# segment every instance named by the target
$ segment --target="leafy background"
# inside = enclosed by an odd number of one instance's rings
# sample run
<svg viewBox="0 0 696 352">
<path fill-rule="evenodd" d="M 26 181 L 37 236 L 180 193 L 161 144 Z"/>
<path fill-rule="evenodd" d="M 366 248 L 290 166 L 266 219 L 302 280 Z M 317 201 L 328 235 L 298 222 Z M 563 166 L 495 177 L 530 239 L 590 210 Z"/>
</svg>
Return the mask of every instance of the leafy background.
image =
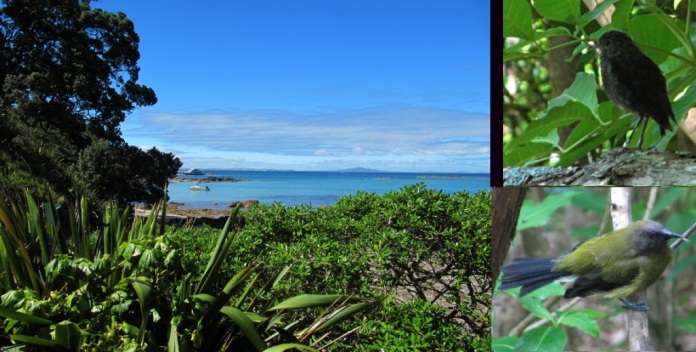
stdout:
<svg viewBox="0 0 696 352">
<path fill-rule="evenodd" d="M 341 198 L 332 206 L 317 208 L 309 206 L 258 205 L 240 213 L 233 212 L 222 230 L 205 227 L 183 228 L 164 225 L 164 215 L 129 219 L 130 212 L 112 205 L 95 211 L 84 197 L 78 205 L 35 201 L 30 193 L 9 202 L 0 195 L 0 344 L 28 349 L 160 351 L 227 350 L 242 351 L 291 348 L 371 351 L 380 350 L 477 351 L 490 349 L 490 314 L 492 283 L 490 277 L 491 233 L 491 192 L 443 194 L 420 183 L 384 195 L 362 192 Z"/>
<path fill-rule="evenodd" d="M 564 288 L 555 282 L 522 298 L 518 297 L 519 288 L 495 293 L 493 303 L 493 346 L 495 351 L 550 351 L 554 350 L 597 351 L 624 350 L 628 348 L 624 314 L 619 301 L 604 299 L 600 296 L 580 299 L 578 303 L 571 305 L 572 300 L 563 299 Z M 608 201 L 609 188 L 530 188 L 523 204 L 517 227 L 517 234 L 507 256 L 507 261 L 515 257 L 547 257 L 559 254 L 582 240 L 611 231 Z M 676 250 L 671 263 L 657 282 L 647 290 L 647 303 L 649 307 L 650 343 L 658 350 L 696 350 L 694 317 L 692 313 L 696 307 L 696 302 L 693 298 L 696 252 L 693 243 L 685 243 Z M 666 188 L 633 188 L 631 192 L 633 221 L 641 219 L 649 212 L 649 218 L 661 223 L 674 232 L 683 233 L 696 221 L 696 190 L 688 187 Z"/>
<path fill-rule="evenodd" d="M 668 91 L 678 123 L 685 119 L 688 111 L 696 102 L 696 89 L 692 84 L 696 76 L 696 49 L 690 38 L 694 33 L 689 23 L 693 16 L 687 11 L 688 1 L 658 2 L 623 0 L 602 1 L 592 10 L 581 0 L 551 1 L 504 0 L 503 4 L 504 96 L 504 166 L 554 165 L 565 166 L 586 162 L 606 151 L 622 145 L 637 118 L 622 111 L 609 101 L 600 86 L 598 63 L 594 49 L 588 45 L 589 41 L 596 40 L 607 30 L 619 29 L 629 34 L 643 52 L 659 65 L 667 79 Z M 654 121 L 649 121 L 643 146 L 654 146 L 661 150 L 681 148 L 690 148 L 689 138 L 675 138 L 676 131 L 671 131 L 662 139 Z M 638 138 L 634 138 L 629 146 L 637 144 Z"/>
</svg>

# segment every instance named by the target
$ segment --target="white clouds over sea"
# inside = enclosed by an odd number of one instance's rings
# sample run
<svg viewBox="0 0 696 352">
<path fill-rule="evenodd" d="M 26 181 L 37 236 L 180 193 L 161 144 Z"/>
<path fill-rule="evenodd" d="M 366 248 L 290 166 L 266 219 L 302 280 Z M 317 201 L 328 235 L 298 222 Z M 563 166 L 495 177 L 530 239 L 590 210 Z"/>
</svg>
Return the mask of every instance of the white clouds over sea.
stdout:
<svg viewBox="0 0 696 352">
<path fill-rule="evenodd" d="M 279 110 L 237 111 L 171 114 L 173 113 L 141 112 L 128 118 L 122 127 L 124 137 L 129 144 L 141 146 L 155 146 L 159 149 L 172 152 L 182 160 L 186 167 L 209 168 L 262 168 L 308 170 L 326 170 L 363 167 L 393 171 L 482 172 L 489 171 L 490 118 L 488 114 L 438 108 L 393 106 L 380 108 L 327 111 L 302 114 Z"/>
</svg>

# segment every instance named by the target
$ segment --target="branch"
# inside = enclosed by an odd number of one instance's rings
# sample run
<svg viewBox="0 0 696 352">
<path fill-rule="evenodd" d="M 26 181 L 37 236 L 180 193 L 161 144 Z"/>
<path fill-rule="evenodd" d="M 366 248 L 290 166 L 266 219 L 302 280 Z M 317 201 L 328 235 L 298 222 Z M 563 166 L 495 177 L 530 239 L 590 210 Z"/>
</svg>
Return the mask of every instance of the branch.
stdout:
<svg viewBox="0 0 696 352">
<path fill-rule="evenodd" d="M 504 186 L 537 186 L 541 185 L 556 186 L 580 185 L 584 186 L 601 185 L 628 186 L 645 185 L 689 185 L 695 179 L 693 170 L 693 166 L 696 162 L 696 155 L 684 152 L 630 149 L 624 148 L 615 148 L 601 155 L 599 159 L 589 164 L 581 166 L 557 167 L 510 167 L 504 171 Z"/>
<path fill-rule="evenodd" d="M 626 309 L 627 323 L 627 327 L 629 338 L 629 351 L 650 351 L 654 349 L 649 347 L 648 340 L 649 333 L 648 326 L 647 311 L 639 311 L 630 309 Z M 623 187 L 613 187 L 610 191 L 612 219 L 615 230 L 627 227 L 632 221 L 631 216 L 630 189 Z M 645 291 L 628 298 L 632 301 L 645 301 Z"/>
</svg>

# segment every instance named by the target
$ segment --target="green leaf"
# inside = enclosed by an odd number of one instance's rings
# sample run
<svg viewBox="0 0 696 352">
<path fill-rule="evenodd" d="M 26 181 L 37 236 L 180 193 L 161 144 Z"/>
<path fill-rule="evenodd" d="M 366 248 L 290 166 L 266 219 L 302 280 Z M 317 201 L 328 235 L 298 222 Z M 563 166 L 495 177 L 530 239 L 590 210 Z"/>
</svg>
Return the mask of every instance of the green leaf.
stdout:
<svg viewBox="0 0 696 352">
<path fill-rule="evenodd" d="M 574 197 L 582 193 L 581 191 L 567 189 L 559 191 L 559 193 L 547 196 L 541 203 L 537 204 L 530 200 L 525 200 L 522 206 L 516 229 L 519 231 L 524 229 L 546 225 L 550 219 L 551 215 L 559 208 L 567 205 L 571 203 Z"/>
<path fill-rule="evenodd" d="M 553 282 L 540 288 L 528 294 L 531 297 L 535 297 L 542 301 L 552 296 L 561 296 L 565 293 L 565 289 L 562 284 L 557 282 Z"/>
<path fill-rule="evenodd" d="M 574 37 L 574 36 L 567 27 L 553 27 L 546 29 L 542 30 L 538 30 L 534 32 L 534 39 L 537 41 L 547 38 L 557 36 L 563 36 Z"/>
<path fill-rule="evenodd" d="M 336 310 L 329 315 L 326 320 L 322 323 L 315 329 L 314 329 L 313 333 L 333 326 L 374 305 L 380 301 L 372 301 L 370 302 L 366 302 L 354 304 L 346 307 L 342 307 Z"/>
<path fill-rule="evenodd" d="M 31 324 L 44 325 L 49 325 L 52 323 L 50 320 L 33 315 L 14 311 L 0 306 L 0 316 L 11 319 Z"/>
<path fill-rule="evenodd" d="M 548 310 L 539 299 L 531 295 L 527 295 L 520 298 L 520 302 L 523 307 L 530 312 L 538 317 L 554 322 L 554 318 Z"/>
<path fill-rule="evenodd" d="M 596 122 L 582 121 L 572 131 L 563 148 L 565 151 L 561 156 L 556 166 L 563 167 L 574 165 L 583 157 L 593 150 L 601 147 L 607 140 L 606 136 L 600 133 L 600 128 Z M 579 138 L 585 138 L 581 143 L 575 144 Z"/>
<path fill-rule="evenodd" d="M 533 33 L 531 8 L 527 0 L 503 0 L 503 37 L 515 37 L 527 39 L 532 39 Z"/>
<path fill-rule="evenodd" d="M 37 337 L 33 336 L 19 335 L 13 335 L 9 334 L 10 339 L 16 342 L 22 342 L 38 346 L 49 347 L 55 349 L 61 347 L 55 342 L 50 340 Z"/>
<path fill-rule="evenodd" d="M 688 85 L 686 89 L 673 103 L 673 107 L 675 115 L 677 122 L 684 120 L 688 113 L 688 110 L 694 106 L 696 106 L 696 84 L 691 84 L 692 80 L 690 79 L 696 75 L 696 69 L 691 69 L 684 74 L 684 79 L 686 79 Z"/>
<path fill-rule="evenodd" d="M 618 2 L 618 0 L 603 0 L 597 4 L 594 9 L 583 14 L 579 23 L 577 27 L 583 28 L 589 23 L 594 21 L 600 17 L 606 9 Z"/>
<path fill-rule="evenodd" d="M 196 294 L 198 295 L 193 295 L 194 298 L 210 303 L 214 302 L 215 301 L 215 297 L 209 294 Z"/>
<path fill-rule="evenodd" d="M 578 24 L 581 20 L 580 5 L 582 1 L 576 0 L 534 0 L 534 7 L 544 18 L 560 22 L 572 24 Z"/>
<path fill-rule="evenodd" d="M 256 329 L 253 322 L 246 316 L 244 312 L 234 307 L 228 306 L 224 307 L 220 309 L 220 313 L 221 312 L 229 317 L 235 323 L 254 346 L 258 351 L 262 351 L 266 349 L 266 345 L 259 333 Z"/>
<path fill-rule="evenodd" d="M 599 336 L 599 328 L 596 320 L 588 315 L 584 312 L 572 311 L 565 312 L 561 311 L 557 311 L 557 321 L 558 323 L 577 328 L 592 336 L 597 337 Z"/>
<path fill-rule="evenodd" d="M 218 237 L 218 241 L 206 267 L 195 289 L 195 293 L 204 293 L 208 291 L 214 280 L 219 274 L 219 270 L 231 247 L 237 234 L 237 231 L 231 232 L 233 225 L 233 220 L 236 216 L 241 206 L 237 205 L 228 218 Z"/>
<path fill-rule="evenodd" d="M 152 289 L 152 285 L 148 282 L 146 277 L 140 276 L 136 278 L 128 278 L 135 290 L 138 297 L 140 301 L 141 307 L 144 307 L 145 303 L 149 302 Z"/>
<path fill-rule="evenodd" d="M 561 157 L 557 166 L 569 166 L 577 163 L 580 158 L 586 155 L 591 151 L 601 147 L 606 141 L 611 140 L 618 136 L 622 136 L 617 140 L 624 140 L 623 137 L 630 128 L 633 120 L 629 114 L 629 118 L 615 118 L 608 126 L 604 127 L 594 120 L 583 120 L 575 127 L 569 136 L 564 147 L 567 151 Z M 583 138 L 586 138 L 583 142 L 578 142 Z M 599 105 L 601 110 L 604 103 Z M 609 105 L 613 108 L 613 104 L 607 103 Z"/>
<path fill-rule="evenodd" d="M 305 294 L 290 298 L 279 303 L 268 309 L 271 310 L 290 309 L 305 308 L 320 306 L 328 306 L 336 302 L 354 302 L 362 300 L 354 296 L 346 295 L 323 295 Z"/>
<path fill-rule="evenodd" d="M 530 330 L 523 335 L 522 335 L 515 346 L 515 350 L 518 351 L 532 352 L 537 351 L 545 352 L 550 351 L 564 351 L 567 340 L 567 335 L 563 329 L 551 327 L 541 327 Z"/>
<path fill-rule="evenodd" d="M 594 121 L 596 117 L 588 107 L 579 101 L 570 101 L 566 96 L 565 101 L 559 100 L 554 108 L 547 111 L 543 117 L 530 123 L 526 129 L 517 137 L 510 142 L 504 149 L 504 166 L 521 166 L 530 161 L 544 157 L 548 157 L 554 150 L 549 144 L 534 143 L 534 140 L 540 137 L 547 136 L 552 132 L 561 127 L 568 126 L 581 121 L 588 120 Z"/>
<path fill-rule="evenodd" d="M 515 345 L 519 342 L 519 337 L 513 336 L 506 336 L 502 337 L 492 338 L 492 343 L 491 345 L 492 351 L 499 352 L 515 351 Z"/>
<path fill-rule="evenodd" d="M 592 192 L 586 191 L 588 192 L 580 192 L 579 194 L 572 198 L 570 204 L 576 206 L 585 210 L 591 211 L 599 215 L 603 214 L 607 206 L 607 192 L 599 192 L 601 193 Z"/>
<path fill-rule="evenodd" d="M 630 0 L 628 1 L 619 1 L 614 4 L 614 12 L 611 18 L 611 25 L 615 28 L 624 30 L 628 28 L 628 21 L 631 16 L 634 6 L 634 0 Z"/>
<path fill-rule="evenodd" d="M 666 53 L 671 51 L 676 48 L 681 46 L 681 42 L 678 40 L 658 17 L 662 15 L 648 14 L 638 16 L 634 16 L 629 19 L 628 29 L 630 28 L 629 34 L 639 48 L 657 64 L 659 65 L 666 60 L 668 56 Z M 661 50 L 653 49 L 656 48 Z"/>
<path fill-rule="evenodd" d="M 149 311 L 150 301 L 152 289 L 152 285 L 148 282 L 146 277 L 141 276 L 134 279 L 132 278 L 128 278 L 134 288 L 139 299 L 140 306 L 141 310 L 141 325 L 139 331 L 138 339 L 138 343 L 142 346 L 144 342 L 146 331 L 147 333 L 147 325 L 149 318 Z"/>
<path fill-rule="evenodd" d="M 504 166 L 522 166 L 529 161 L 549 156 L 554 150 L 552 146 L 546 143 L 534 143 L 533 141 L 540 136 L 547 136 L 554 130 L 560 127 L 571 125 L 580 119 L 573 114 L 559 113 L 561 114 L 553 114 L 549 116 L 550 118 L 532 121 L 524 131 L 504 147 Z M 555 112 L 561 109 L 554 109 Z"/>
<path fill-rule="evenodd" d="M 545 143 L 550 145 L 554 147 L 555 148 L 559 148 L 559 137 L 557 128 L 552 130 L 547 134 L 549 135 L 533 137 L 532 142 L 537 143 Z"/>
<path fill-rule="evenodd" d="M 168 352 L 181 352 L 181 349 L 179 345 L 178 335 L 177 330 L 177 326 L 173 325 L 170 325 L 170 333 L 168 343 Z"/>
<path fill-rule="evenodd" d="M 516 60 L 529 58 L 530 54 L 527 47 L 533 44 L 527 40 L 521 39 L 518 43 L 514 45 L 509 47 L 505 47 L 503 50 L 503 61 L 506 62 Z"/>
<path fill-rule="evenodd" d="M 284 343 L 269 348 L 263 351 L 266 352 L 280 352 L 292 349 L 298 349 L 302 351 L 319 351 L 311 347 L 297 343 Z"/>
<path fill-rule="evenodd" d="M 60 346 L 71 351 L 80 351 L 82 346 L 81 342 L 83 334 L 81 329 L 75 323 L 68 321 L 64 321 L 59 323 L 55 326 L 55 342 Z"/>
<path fill-rule="evenodd" d="M 594 117 L 598 116 L 597 107 L 598 109 L 598 102 L 596 93 L 597 87 L 594 76 L 583 72 L 577 73 L 573 82 L 570 87 L 566 89 L 563 93 L 549 102 L 547 111 L 557 107 L 561 107 L 570 102 L 579 102 L 589 109 Z"/>
</svg>

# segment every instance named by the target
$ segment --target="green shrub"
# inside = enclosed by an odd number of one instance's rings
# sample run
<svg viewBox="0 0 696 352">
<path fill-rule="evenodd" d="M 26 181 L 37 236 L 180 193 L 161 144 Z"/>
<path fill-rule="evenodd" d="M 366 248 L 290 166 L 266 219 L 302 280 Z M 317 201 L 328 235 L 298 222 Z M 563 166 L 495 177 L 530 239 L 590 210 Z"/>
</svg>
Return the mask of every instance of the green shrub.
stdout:
<svg viewBox="0 0 696 352">
<path fill-rule="evenodd" d="M 128 211 L 120 211 L 112 205 L 103 210 L 100 225 L 93 228 L 89 223 L 90 213 L 87 202 L 83 200 L 77 209 L 68 209 L 61 217 L 51 201 L 40 207 L 27 192 L 26 203 L 8 203 L 0 197 L 0 280 L 4 293 L 0 298 L 0 345 L 14 345 L 29 350 L 48 348 L 75 351 L 134 350 L 264 350 L 269 347 L 307 349 L 306 343 L 317 340 L 315 334 L 322 334 L 355 315 L 376 305 L 380 300 L 348 295 L 314 295 L 300 294 L 285 300 L 284 280 L 289 268 L 274 270 L 256 264 L 247 265 L 232 273 L 221 275 L 224 259 L 233 257 L 237 231 L 232 224 L 233 215 L 211 245 L 210 237 L 165 235 L 164 216 L 152 215 L 144 220 L 138 218 L 131 224 L 127 223 Z M 187 246 L 206 252 L 205 257 L 186 250 Z M 200 257 L 209 258 L 204 268 Z M 150 214 L 158 214 L 157 206 Z"/>
<path fill-rule="evenodd" d="M 426 189 L 422 183 L 380 196 L 363 192 L 341 198 L 332 206 L 317 208 L 307 206 L 285 207 L 279 204 L 259 205 L 244 213 L 246 226 L 239 232 L 234 252 L 225 259 L 220 280 L 248 265 L 260 264 L 259 280 L 268 281 L 274 272 L 289 267 L 285 282 L 258 299 L 267 302 L 276 295 L 296 295 L 302 292 L 329 292 L 367 296 L 390 295 L 410 302 L 403 308 L 396 303 L 384 304 L 379 309 L 406 315 L 393 319 L 390 329 L 397 330 L 403 327 L 398 321 L 408 318 L 407 312 L 436 316 L 432 328 L 443 333 L 426 334 L 409 346 L 431 345 L 425 350 L 446 350 L 453 345 L 468 350 L 478 350 L 489 344 L 491 292 L 490 269 L 491 239 L 490 192 L 445 194 L 439 191 Z M 378 341 L 383 341 L 385 331 L 374 327 L 356 332 L 360 339 L 348 340 L 355 348 L 369 350 Z M 191 233 L 196 237 L 187 241 L 187 246 L 196 252 L 205 250 L 198 248 L 213 231 L 209 229 Z M 364 318 L 364 323 L 375 324 L 382 322 L 383 314 L 374 308 L 372 316 Z M 338 336 L 354 328 L 346 325 L 335 329 L 330 336 Z"/>
</svg>

